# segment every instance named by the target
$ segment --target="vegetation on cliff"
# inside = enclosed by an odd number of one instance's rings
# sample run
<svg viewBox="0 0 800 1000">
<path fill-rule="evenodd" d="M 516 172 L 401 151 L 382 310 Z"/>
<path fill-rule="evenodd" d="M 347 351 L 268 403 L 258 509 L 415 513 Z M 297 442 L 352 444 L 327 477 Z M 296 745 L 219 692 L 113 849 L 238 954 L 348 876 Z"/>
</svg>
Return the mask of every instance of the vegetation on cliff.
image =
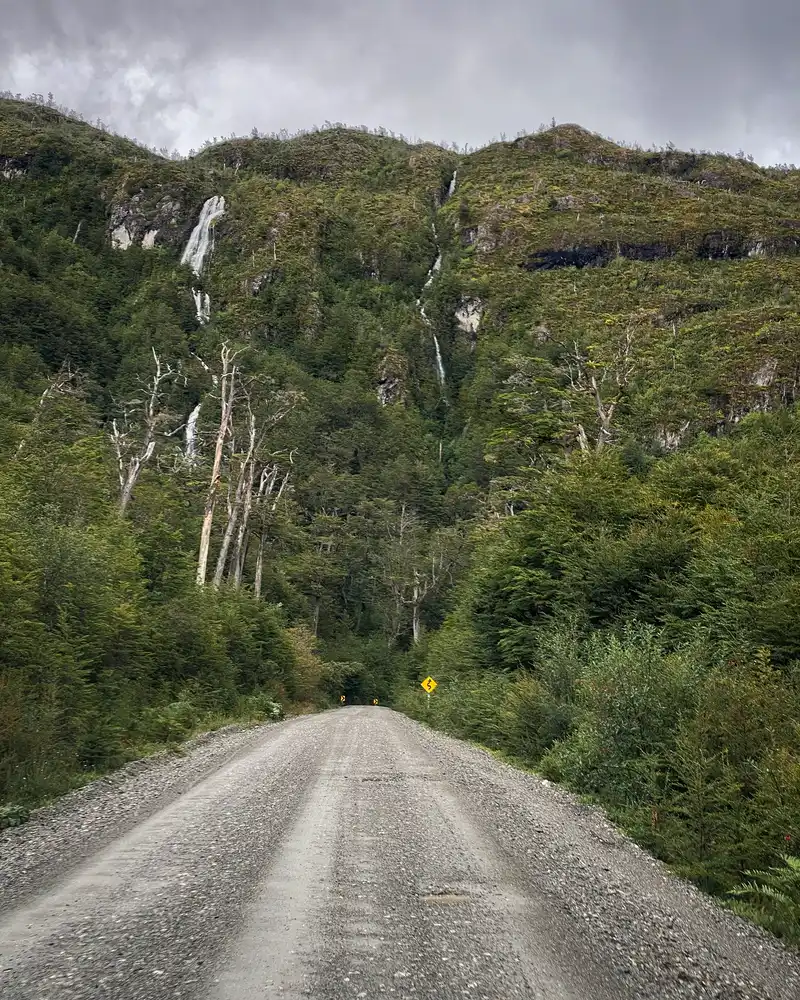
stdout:
<svg viewBox="0 0 800 1000">
<path fill-rule="evenodd" d="M 439 680 L 429 721 L 508 753 L 601 800 L 650 848 L 712 891 L 727 892 L 751 869 L 768 869 L 800 839 L 800 592 L 797 585 L 800 172 L 719 155 L 625 148 L 573 126 L 558 126 L 469 153 L 338 127 L 296 136 L 224 140 L 187 159 L 169 159 L 37 104 L 4 100 L 0 113 L 0 797 L 25 805 L 213 718 L 268 715 L 274 702 L 394 701 L 414 714 L 428 711 L 417 681 L 428 672 Z M 225 200 L 194 270 L 181 257 L 210 198 Z"/>
</svg>

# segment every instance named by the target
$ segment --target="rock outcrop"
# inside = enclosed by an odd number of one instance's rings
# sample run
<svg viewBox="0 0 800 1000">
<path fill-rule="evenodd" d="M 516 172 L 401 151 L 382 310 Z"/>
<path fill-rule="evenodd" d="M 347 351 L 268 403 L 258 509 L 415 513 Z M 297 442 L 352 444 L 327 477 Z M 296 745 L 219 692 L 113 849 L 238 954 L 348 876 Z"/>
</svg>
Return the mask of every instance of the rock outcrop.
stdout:
<svg viewBox="0 0 800 1000">
<path fill-rule="evenodd" d="M 140 190 L 128 200 L 113 207 L 108 227 L 112 245 L 117 249 L 127 249 L 134 245 L 140 245 L 147 249 L 162 245 L 176 246 L 181 244 L 185 237 L 186 224 L 181 222 L 182 208 L 180 200 L 167 192 L 154 200 L 152 193 Z"/>
<path fill-rule="evenodd" d="M 468 335 L 470 343 L 470 348 L 474 351 L 478 337 L 478 332 L 483 314 L 484 308 L 482 301 L 478 298 L 464 298 L 455 312 L 455 318 L 460 331 Z"/>
<path fill-rule="evenodd" d="M 30 167 L 30 158 L 26 156 L 0 156 L 0 178 L 7 180 L 17 179 L 23 177 L 27 174 Z"/>
<path fill-rule="evenodd" d="M 378 400 L 382 406 L 391 405 L 404 402 L 406 398 L 406 387 L 408 375 L 408 363 L 406 357 L 400 352 L 391 348 L 386 351 L 379 365 L 377 388 Z"/>
</svg>

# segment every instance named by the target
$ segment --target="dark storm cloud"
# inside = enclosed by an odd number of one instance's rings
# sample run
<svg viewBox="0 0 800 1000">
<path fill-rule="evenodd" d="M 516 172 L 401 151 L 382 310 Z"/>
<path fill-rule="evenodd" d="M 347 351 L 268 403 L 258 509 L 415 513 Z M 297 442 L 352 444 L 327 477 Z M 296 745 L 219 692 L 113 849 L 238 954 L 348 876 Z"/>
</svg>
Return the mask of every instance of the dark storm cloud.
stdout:
<svg viewBox="0 0 800 1000">
<path fill-rule="evenodd" d="M 800 159 L 800 77 L 795 53 L 800 36 L 800 9 L 795 0 L 609 0 L 337 0 L 127 0 L 0 0 L 0 89 L 53 91 L 58 99 L 155 143 L 193 145 L 207 135 L 262 129 L 299 128 L 328 119 L 387 126 L 407 134 L 476 144 L 550 120 L 573 121 L 624 140 L 751 151 L 760 159 Z"/>
</svg>

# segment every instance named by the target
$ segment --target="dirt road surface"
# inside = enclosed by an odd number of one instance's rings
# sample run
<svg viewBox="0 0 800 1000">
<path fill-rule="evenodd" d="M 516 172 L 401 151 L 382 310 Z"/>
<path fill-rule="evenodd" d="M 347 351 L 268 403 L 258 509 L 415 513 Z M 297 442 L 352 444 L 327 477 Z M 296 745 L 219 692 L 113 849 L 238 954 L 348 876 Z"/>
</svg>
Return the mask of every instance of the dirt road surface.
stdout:
<svg viewBox="0 0 800 1000">
<path fill-rule="evenodd" d="M 610 826 L 603 816 L 562 790 L 383 708 L 352 707 L 226 736 L 175 758 L 84 790 L 0 841 L 0 996 L 5 1000 L 167 1000 L 297 1000 L 457 1000 L 606 1000 L 690 998 L 799 1000 L 800 960 L 676 878 Z"/>
</svg>

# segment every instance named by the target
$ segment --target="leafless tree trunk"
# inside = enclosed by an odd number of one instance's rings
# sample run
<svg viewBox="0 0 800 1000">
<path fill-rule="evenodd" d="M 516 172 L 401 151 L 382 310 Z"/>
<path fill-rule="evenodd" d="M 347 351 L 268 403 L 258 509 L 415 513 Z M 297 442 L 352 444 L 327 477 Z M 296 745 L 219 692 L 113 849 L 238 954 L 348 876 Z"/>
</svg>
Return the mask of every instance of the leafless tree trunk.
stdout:
<svg viewBox="0 0 800 1000">
<path fill-rule="evenodd" d="M 269 416 L 257 417 L 253 407 L 252 389 L 262 380 L 254 379 L 244 386 L 235 362 L 239 352 L 234 352 L 225 344 L 221 351 L 222 371 L 218 381 L 221 402 L 220 421 L 211 480 L 205 508 L 198 565 L 197 583 L 202 586 L 206 581 L 210 542 L 217 496 L 221 478 L 226 439 L 231 438 L 231 451 L 228 515 L 212 582 L 215 589 L 220 587 L 228 565 L 231 547 L 236 537 L 237 542 L 231 575 L 237 586 L 241 583 L 243 557 L 249 519 L 252 508 L 252 497 L 259 452 L 269 430 L 284 418 L 303 398 L 302 394 L 291 390 L 275 392 L 263 397 L 259 402 L 269 404 Z M 235 402 L 242 396 L 247 400 L 248 443 L 246 452 L 234 461 L 236 450 L 233 443 Z M 238 463 L 238 469 L 234 475 L 233 469 Z"/>
<path fill-rule="evenodd" d="M 428 534 L 416 514 L 403 503 L 397 515 L 387 522 L 387 531 L 390 541 L 384 565 L 384 579 L 392 598 L 388 638 L 389 646 L 396 642 L 407 622 L 410 609 L 412 639 L 416 646 L 421 640 L 423 635 L 422 614 L 426 599 L 440 587 L 445 577 L 450 574 L 463 544 L 463 537 L 457 529 L 445 529 Z"/>
<path fill-rule="evenodd" d="M 211 534 L 221 473 L 224 445 L 231 428 L 238 373 L 236 361 L 239 352 L 233 351 L 226 342 L 222 347 L 220 354 L 222 372 L 218 379 L 220 391 L 220 420 L 217 434 L 209 488 L 207 492 L 201 534 L 196 581 L 199 586 L 205 586 L 206 580 Z"/>
<path fill-rule="evenodd" d="M 148 395 L 143 404 L 139 402 L 125 404 L 121 427 L 117 419 L 112 420 L 110 435 L 117 461 L 120 490 L 119 511 L 124 515 L 130 502 L 134 489 L 144 467 L 156 451 L 158 426 L 163 418 L 162 405 L 165 385 L 179 373 L 169 365 L 164 366 L 154 348 L 152 352 L 156 368 L 148 384 Z M 142 406 L 141 414 L 137 415 L 138 406 Z"/>
<path fill-rule="evenodd" d="M 319 632 L 319 626 L 321 602 L 319 596 L 317 596 L 314 602 L 313 625 L 313 633 L 316 638 Z"/>
<path fill-rule="evenodd" d="M 156 443 L 153 439 L 148 440 L 140 453 L 132 455 L 126 459 L 125 454 L 127 443 L 127 433 L 119 430 L 116 419 L 112 423 L 111 437 L 117 458 L 120 487 L 120 500 L 119 505 L 120 513 L 124 514 L 130 501 L 134 488 L 144 466 L 150 459 L 155 451 Z"/>
<path fill-rule="evenodd" d="M 263 572 L 265 540 L 265 533 L 262 531 L 256 558 L 256 563 L 254 581 L 254 593 L 256 600 L 260 600 L 263 582 Z"/>
<path fill-rule="evenodd" d="M 37 411 L 30 425 L 31 430 L 35 429 L 41 420 L 42 413 L 50 399 L 56 396 L 79 398 L 83 395 L 83 391 L 79 374 L 73 372 L 69 361 L 64 361 L 56 374 L 50 378 L 46 387 L 40 397 Z M 18 444 L 14 457 L 18 459 L 24 450 L 27 441 L 24 437 Z"/>
<path fill-rule="evenodd" d="M 613 440 L 613 422 L 623 391 L 627 387 L 634 372 L 632 353 L 633 341 L 633 329 L 629 327 L 619 345 L 613 361 L 594 365 L 576 342 L 568 362 L 568 375 L 571 388 L 575 391 L 592 397 L 598 424 L 598 431 L 594 449 L 599 452 Z M 589 452 L 589 441 L 584 425 L 579 423 L 576 427 L 580 449 L 584 452 Z M 603 393 L 604 383 L 611 383 L 611 398 L 605 399 Z"/>
<path fill-rule="evenodd" d="M 252 500 L 252 489 L 255 471 L 254 466 L 254 458 L 257 445 L 256 422 L 255 416 L 248 405 L 248 449 L 240 463 L 227 523 L 223 537 L 212 584 L 217 590 L 221 585 L 228 559 L 231 544 L 238 526 L 242 526 L 245 531 L 244 510 L 247 493 Z M 243 541 L 243 530 L 240 530 L 240 537 Z"/>
<path fill-rule="evenodd" d="M 245 548 L 249 522 L 253 504 L 253 493 L 258 455 L 269 430 L 284 418 L 302 398 L 299 393 L 286 392 L 274 395 L 273 401 L 278 406 L 258 429 L 248 396 L 248 425 L 249 443 L 248 450 L 240 464 L 233 500 L 221 547 L 214 578 L 214 585 L 217 589 L 221 584 L 234 534 L 236 538 L 232 568 L 229 575 L 235 589 L 239 589 L 242 581 Z M 278 469 L 275 465 L 267 474 L 265 482 L 270 490 L 264 496 L 270 496 L 277 480 Z M 288 481 L 288 472 L 274 505 L 273 512 Z M 263 561 L 261 567 L 263 573 Z"/>
<path fill-rule="evenodd" d="M 261 596 L 263 580 L 264 555 L 267 537 L 267 522 L 265 516 L 262 512 L 262 523 L 256 560 L 254 587 L 255 596 L 258 601 Z M 259 501 L 262 505 L 273 492 L 278 477 L 278 466 L 274 465 L 268 469 L 263 470 L 258 495 Z M 271 512 L 275 511 L 290 479 L 290 471 L 287 471 L 282 481 L 277 495 L 271 507 Z"/>
<path fill-rule="evenodd" d="M 421 608 L 423 596 L 418 574 L 415 570 L 414 578 L 415 576 L 412 594 L 412 634 L 414 646 L 419 643 L 421 636 Z"/>
<path fill-rule="evenodd" d="M 241 589 L 248 552 L 249 552 L 253 534 L 251 529 L 247 529 L 244 534 L 242 539 L 237 538 L 237 543 L 234 554 L 232 571 L 229 571 L 229 581 L 233 584 L 233 589 L 237 590 Z"/>
</svg>

